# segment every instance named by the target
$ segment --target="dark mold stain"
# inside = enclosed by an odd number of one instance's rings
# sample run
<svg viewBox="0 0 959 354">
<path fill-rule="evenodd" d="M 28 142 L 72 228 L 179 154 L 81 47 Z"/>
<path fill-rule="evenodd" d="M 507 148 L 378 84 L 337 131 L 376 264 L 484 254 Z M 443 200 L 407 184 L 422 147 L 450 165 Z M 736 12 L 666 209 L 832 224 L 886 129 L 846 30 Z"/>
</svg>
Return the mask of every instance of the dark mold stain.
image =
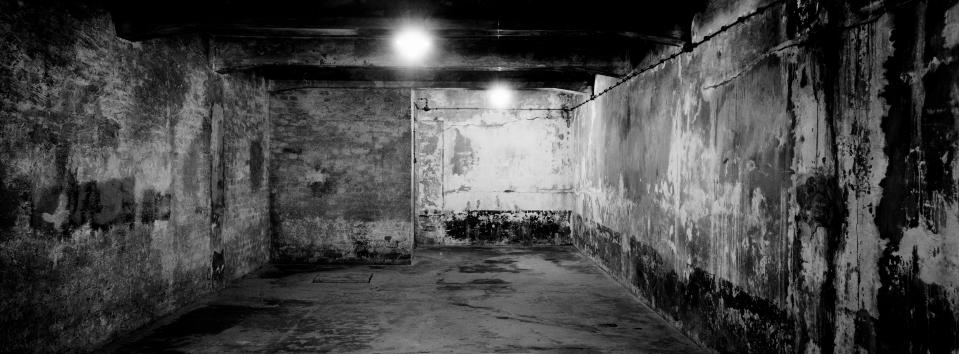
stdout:
<svg viewBox="0 0 959 354">
<path fill-rule="evenodd" d="M 890 106 L 881 124 L 886 140 L 885 154 L 890 158 L 885 177 L 880 184 L 884 194 L 877 208 L 875 221 L 882 239 L 888 241 L 879 262 L 880 286 L 877 297 L 879 313 L 878 321 L 863 321 L 862 327 L 857 324 L 857 331 L 867 338 L 867 331 L 875 330 L 876 348 L 881 352 L 948 352 L 959 348 L 959 335 L 955 315 L 946 295 L 948 290 L 939 285 L 926 283 L 919 279 L 918 259 L 923 256 L 914 250 L 899 250 L 904 229 L 918 227 L 920 220 L 926 220 L 929 231 L 938 233 L 944 217 L 940 212 L 944 203 L 955 201 L 955 192 L 951 167 L 954 163 L 956 134 L 955 119 L 950 109 L 944 109 L 954 102 L 949 86 L 954 84 L 955 75 L 950 76 L 946 72 L 959 72 L 959 64 L 954 62 L 922 76 L 921 86 L 915 86 L 907 73 L 913 73 L 917 66 L 926 67 L 932 58 L 959 54 L 954 47 L 949 54 L 942 47 L 943 12 L 950 6 L 954 6 L 957 1 L 931 1 L 912 4 L 894 9 L 892 34 L 893 54 L 885 64 L 885 79 L 889 82 L 880 94 Z M 912 254 L 909 260 L 899 256 L 902 251 Z M 922 63 L 914 62 L 921 57 Z"/>
<path fill-rule="evenodd" d="M 214 281 L 220 281 L 224 280 L 225 260 L 224 255 L 222 251 L 214 251 L 211 258 L 211 271 L 212 277 Z"/>
<path fill-rule="evenodd" d="M 827 267 L 822 286 L 818 295 L 819 303 L 817 318 L 817 331 L 819 335 L 818 342 L 821 349 L 827 353 L 834 352 L 835 320 L 836 305 L 838 298 L 836 286 L 836 268 L 838 255 L 844 247 L 845 223 L 847 212 L 845 205 L 846 195 L 835 176 L 814 175 L 803 184 L 796 188 L 796 198 L 801 210 L 797 217 L 797 223 L 805 223 L 811 225 L 813 229 L 820 226 L 826 230 L 826 242 L 824 249 Z"/>
<path fill-rule="evenodd" d="M 158 221 L 169 220 L 171 212 L 170 212 L 172 196 L 168 193 L 164 193 L 162 194 L 151 189 L 147 189 L 142 193 L 141 202 L 141 212 L 140 217 L 141 223 L 148 224 Z"/>
<path fill-rule="evenodd" d="M 855 328 L 854 336 L 855 344 L 859 347 L 866 349 L 868 352 L 873 353 L 877 351 L 876 349 L 875 326 L 876 319 L 870 316 L 867 310 L 859 310 L 856 314 L 854 326 Z"/>
<path fill-rule="evenodd" d="M 114 179 L 103 182 L 98 182 L 95 191 L 90 188 L 86 189 L 88 199 L 94 193 L 98 194 L 99 198 L 99 202 L 96 206 L 96 212 L 93 217 L 91 224 L 95 229 L 103 229 L 113 224 L 127 224 L 135 221 L 135 214 L 134 179 L 132 178 Z"/>
<path fill-rule="evenodd" d="M 794 342 L 795 334 L 794 319 L 787 313 L 768 300 L 748 293 L 732 284 L 695 267 L 687 279 L 682 279 L 655 249 L 630 238 L 629 257 L 632 261 L 630 282 L 639 290 L 641 295 L 670 317 L 683 323 L 684 329 L 694 334 L 712 348 L 723 353 L 748 352 L 788 352 Z M 607 251 L 611 249 L 622 249 L 617 245 L 583 248 L 586 254 L 612 264 L 611 260 L 601 258 L 608 256 L 621 257 L 620 253 Z M 604 234 L 617 235 L 606 228 L 598 225 L 592 230 L 579 230 L 573 235 Z M 743 315 L 731 320 L 727 315 L 726 309 L 739 310 Z M 619 238 L 593 238 L 593 243 L 610 242 Z M 611 268 L 618 277 L 627 277 L 619 269 Z M 581 228 L 585 224 L 576 222 Z M 578 240 L 577 245 L 584 243 Z"/>
<path fill-rule="evenodd" d="M 73 230 L 88 223 L 94 230 L 103 231 L 114 225 L 128 225 L 136 221 L 136 204 L 134 194 L 135 181 L 132 177 L 126 178 L 86 182 L 79 184 L 72 173 L 68 173 L 62 185 L 48 188 L 42 191 L 36 200 L 32 218 L 32 227 L 45 230 L 53 230 L 54 224 L 46 218 L 58 219 L 62 213 L 66 213 L 59 228 L 62 234 L 67 235 Z M 65 210 L 61 210 L 60 198 L 66 198 Z"/>
<path fill-rule="evenodd" d="M 281 149 L 283 150 L 280 151 L 285 154 L 289 154 L 298 155 L 303 153 L 303 149 L 301 148 L 287 148 L 289 147 Z"/>
<path fill-rule="evenodd" d="M 254 193 L 260 190 L 263 179 L 263 167 L 264 159 L 263 150 L 261 145 L 261 141 L 258 139 L 251 142 L 249 152 L 250 159 L 249 162 L 250 170 L 251 188 Z"/>
<path fill-rule="evenodd" d="M 481 245 L 486 244 L 522 244 L 526 245 L 541 244 L 568 244 L 570 235 L 569 220 L 570 211 L 524 211 L 520 212 L 489 210 L 472 210 L 464 212 L 446 214 L 444 223 L 447 236 L 453 239 L 467 241 L 471 244 Z"/>
<path fill-rule="evenodd" d="M 575 244 L 583 253 L 600 259 L 607 264 L 621 264 L 623 255 L 622 252 L 623 248 L 621 244 L 622 237 L 620 233 L 613 230 L 600 224 L 590 223 L 591 227 L 585 227 L 584 220 L 580 215 L 575 215 L 573 224 L 579 227 L 573 234 Z M 588 240 L 595 240 L 589 243 Z"/>
<path fill-rule="evenodd" d="M 459 129 L 455 129 L 456 136 L 454 142 L 452 164 L 452 174 L 461 175 L 467 172 L 472 168 L 474 161 L 474 154 L 472 149 L 470 140 L 461 133 Z"/>
</svg>

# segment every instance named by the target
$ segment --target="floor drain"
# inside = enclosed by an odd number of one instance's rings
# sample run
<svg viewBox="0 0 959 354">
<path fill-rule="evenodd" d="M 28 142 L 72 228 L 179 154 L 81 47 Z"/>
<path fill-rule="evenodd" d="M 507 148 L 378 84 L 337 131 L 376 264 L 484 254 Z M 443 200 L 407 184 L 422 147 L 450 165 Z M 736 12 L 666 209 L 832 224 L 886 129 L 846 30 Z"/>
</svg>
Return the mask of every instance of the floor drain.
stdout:
<svg viewBox="0 0 959 354">
<path fill-rule="evenodd" d="M 357 274 L 353 273 L 351 274 L 320 274 L 313 278 L 312 283 L 369 283 L 374 273 L 367 273 Z"/>
</svg>

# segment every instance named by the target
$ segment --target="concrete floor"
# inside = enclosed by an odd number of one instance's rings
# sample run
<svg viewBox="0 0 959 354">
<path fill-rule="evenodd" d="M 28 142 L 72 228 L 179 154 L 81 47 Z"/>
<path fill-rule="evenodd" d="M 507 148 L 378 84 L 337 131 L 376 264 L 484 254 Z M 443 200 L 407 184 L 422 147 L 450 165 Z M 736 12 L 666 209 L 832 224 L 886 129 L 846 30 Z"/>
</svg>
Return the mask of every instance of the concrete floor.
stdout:
<svg viewBox="0 0 959 354">
<path fill-rule="evenodd" d="M 247 277 L 211 299 L 105 349 L 119 353 L 171 351 L 194 352 L 470 352 L 615 352 L 694 353 L 704 351 L 639 302 L 572 248 L 544 247 L 540 248 L 452 248 L 416 249 L 413 266 L 373 266 L 329 267 L 303 266 L 269 267 Z"/>
</svg>

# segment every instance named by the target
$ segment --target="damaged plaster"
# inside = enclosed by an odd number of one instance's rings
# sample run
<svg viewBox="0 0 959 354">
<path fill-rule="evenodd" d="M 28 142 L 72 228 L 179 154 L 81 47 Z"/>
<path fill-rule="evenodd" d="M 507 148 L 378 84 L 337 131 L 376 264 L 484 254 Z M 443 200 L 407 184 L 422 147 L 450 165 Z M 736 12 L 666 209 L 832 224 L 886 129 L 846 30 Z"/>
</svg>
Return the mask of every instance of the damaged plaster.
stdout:
<svg viewBox="0 0 959 354">
<path fill-rule="evenodd" d="M 485 91 L 463 90 L 414 90 L 415 100 L 433 108 L 415 110 L 415 152 L 417 161 L 414 180 L 418 190 L 415 205 L 418 244 L 569 244 L 569 212 L 573 198 L 572 163 L 570 146 L 570 128 L 562 110 L 577 95 L 558 91 L 518 91 L 514 110 L 487 109 Z"/>
<path fill-rule="evenodd" d="M 955 1 L 920 1 L 884 8 L 824 2 L 714 1 L 694 21 L 693 39 L 703 41 L 694 49 L 645 72 L 576 111 L 573 126 L 577 195 L 573 210 L 573 238 L 576 245 L 690 335 L 718 352 L 953 352 L 959 349 L 959 232 L 957 228 L 956 119 L 959 112 Z M 597 91 L 616 82 L 611 78 L 598 78 Z M 668 48 L 659 57 L 672 55 Z"/>
<path fill-rule="evenodd" d="M 246 144 L 238 138 L 216 136 L 210 126 L 215 105 L 227 103 L 226 121 L 266 120 L 264 80 L 250 76 L 227 77 L 216 74 L 210 69 L 202 39 L 188 36 L 132 43 L 117 38 L 109 14 L 98 3 L 58 1 L 36 2 L 0 1 L 0 114 L 0 293 L 0 339 L 6 351 L 89 351 L 116 337 L 184 306 L 220 287 L 213 280 L 215 252 L 211 247 L 212 202 L 211 141 L 225 141 L 229 146 Z M 244 192 L 227 197 L 220 268 L 228 281 L 267 261 L 266 194 Z M 247 157 L 228 150 L 223 161 L 239 166 L 247 166 Z M 243 125 L 243 133 L 262 140 L 265 130 Z M 229 178 L 220 186 L 235 190 L 236 178 Z"/>
</svg>

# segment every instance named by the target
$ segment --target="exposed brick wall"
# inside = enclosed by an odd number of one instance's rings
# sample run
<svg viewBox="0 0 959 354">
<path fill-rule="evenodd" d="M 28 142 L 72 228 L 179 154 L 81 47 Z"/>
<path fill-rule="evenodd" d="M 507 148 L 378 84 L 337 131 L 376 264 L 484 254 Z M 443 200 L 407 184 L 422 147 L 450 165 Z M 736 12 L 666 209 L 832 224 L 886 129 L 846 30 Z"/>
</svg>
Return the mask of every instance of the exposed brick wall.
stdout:
<svg viewBox="0 0 959 354">
<path fill-rule="evenodd" d="M 248 273 L 264 263 L 269 257 L 270 238 L 269 225 L 270 219 L 268 178 L 270 133 L 269 128 L 269 95 L 265 88 L 266 84 L 262 79 L 241 76 L 224 80 L 222 132 L 222 156 L 224 163 L 223 177 L 224 209 L 220 242 L 224 261 L 223 280 L 229 280 Z M 214 258 L 218 250 L 213 248 Z"/>
<path fill-rule="evenodd" d="M 576 95 L 554 91 L 516 91 L 511 109 L 491 109 L 484 90 L 424 89 L 415 91 L 415 145 L 416 149 L 415 184 L 417 191 L 415 207 L 417 217 L 416 244 L 569 244 L 569 212 L 573 196 L 570 126 L 561 108 L 568 106 Z"/>
<path fill-rule="evenodd" d="M 412 244 L 410 171 L 411 167 L 410 89 L 300 89 L 275 93 L 271 97 L 272 150 L 271 169 L 274 240 L 273 249 L 274 261 L 282 263 L 303 262 L 409 263 Z"/>
<path fill-rule="evenodd" d="M 265 82 L 248 77 L 221 77 L 210 70 L 204 42 L 198 38 L 178 38 L 132 43 L 115 37 L 109 15 L 96 4 L 67 1 L 4 1 L 0 1 L 0 294 L 0 350 L 29 351 L 91 350 L 121 332 L 131 330 L 198 298 L 212 290 L 211 203 L 212 141 L 226 141 L 227 186 L 240 193 L 226 198 L 225 263 L 232 267 L 228 279 L 267 260 L 263 249 L 266 224 L 265 192 L 241 198 L 241 186 L 254 184 L 238 170 L 245 168 L 249 142 L 233 136 L 217 136 L 211 127 L 216 105 L 226 119 L 244 117 L 261 122 L 265 117 Z M 237 242 L 242 228 L 262 239 Z M 242 102 L 260 102 L 251 107 L 223 111 Z M 260 123 L 250 134 L 264 135 L 265 127 Z"/>
</svg>

